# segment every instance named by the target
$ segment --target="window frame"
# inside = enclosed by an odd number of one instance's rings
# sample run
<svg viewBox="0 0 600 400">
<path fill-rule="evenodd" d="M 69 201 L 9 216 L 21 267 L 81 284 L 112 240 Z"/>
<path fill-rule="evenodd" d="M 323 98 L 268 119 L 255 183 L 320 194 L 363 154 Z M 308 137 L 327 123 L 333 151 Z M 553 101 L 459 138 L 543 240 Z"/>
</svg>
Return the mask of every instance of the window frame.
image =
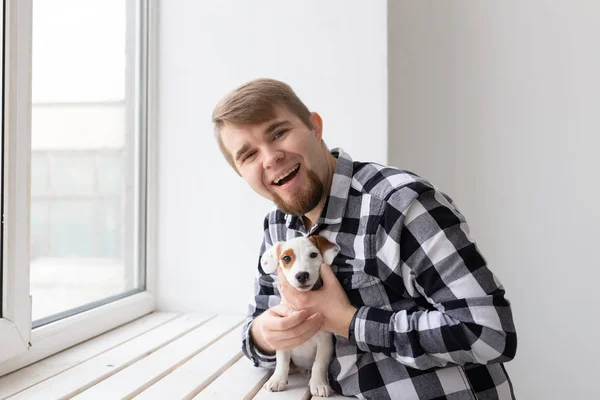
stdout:
<svg viewBox="0 0 600 400">
<path fill-rule="evenodd" d="M 4 171 L 5 215 L 15 215 L 15 220 L 5 219 L 4 261 L 16 258 L 17 263 L 4 263 L 4 289 L 2 293 L 8 293 L 1 305 L 9 312 L 3 311 L 4 321 L 0 319 L 0 376 L 8 373 L 145 315 L 155 310 L 156 220 L 156 204 L 157 96 L 157 44 L 158 0 L 138 0 L 142 7 L 142 56 L 145 61 L 145 86 L 144 113 L 140 115 L 140 121 L 146 132 L 143 142 L 142 160 L 145 166 L 141 172 L 145 182 L 146 201 L 145 210 L 140 210 L 145 216 L 145 236 L 138 239 L 143 241 L 146 277 L 144 291 L 111 302 L 39 327 L 32 329 L 31 304 L 29 293 L 30 272 L 29 261 L 30 165 L 31 143 L 31 52 L 32 30 L 32 0 L 6 0 L 6 27 L 17 32 L 5 37 L 5 64 L 13 62 L 12 68 L 5 71 L 5 89 L 10 84 L 16 87 L 5 91 L 5 119 L 10 116 L 6 111 L 14 112 L 12 123 L 20 122 L 12 131 L 21 134 L 8 136 L 16 150 L 6 147 L 7 131 L 5 127 L 5 149 L 9 149 L 13 166 Z M 5 246 L 9 238 L 14 241 L 11 247 Z M 12 103 L 6 103 L 11 94 Z M 12 291 L 7 291 L 7 287 L 16 288 Z M 10 354 L 5 353 L 5 348 L 11 350 Z"/>
<path fill-rule="evenodd" d="M 2 316 L 0 320 L 0 362 L 25 352 L 29 349 L 31 341 L 31 303 L 29 295 L 29 183 L 31 124 L 31 58 L 32 0 L 4 0 L 4 24 L 3 123 L 3 143 L 2 234 Z"/>
</svg>

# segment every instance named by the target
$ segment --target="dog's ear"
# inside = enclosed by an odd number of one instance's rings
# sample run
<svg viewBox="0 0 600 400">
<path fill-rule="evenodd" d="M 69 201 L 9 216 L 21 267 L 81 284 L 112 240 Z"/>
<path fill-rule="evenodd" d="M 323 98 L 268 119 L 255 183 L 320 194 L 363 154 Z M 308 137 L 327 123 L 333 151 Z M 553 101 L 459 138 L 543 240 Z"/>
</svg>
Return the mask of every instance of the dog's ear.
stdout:
<svg viewBox="0 0 600 400">
<path fill-rule="evenodd" d="M 265 251 L 261 257 L 261 266 L 264 272 L 268 274 L 271 274 L 275 272 L 277 268 L 280 250 L 280 242 L 277 242 L 271 247 Z"/>
<path fill-rule="evenodd" d="M 335 257 L 336 257 L 340 250 L 339 246 L 335 244 L 330 242 L 322 236 L 314 235 L 316 236 L 309 236 L 308 239 L 312 241 L 314 245 L 318 248 L 323 258 L 324 263 L 331 265 Z"/>
</svg>

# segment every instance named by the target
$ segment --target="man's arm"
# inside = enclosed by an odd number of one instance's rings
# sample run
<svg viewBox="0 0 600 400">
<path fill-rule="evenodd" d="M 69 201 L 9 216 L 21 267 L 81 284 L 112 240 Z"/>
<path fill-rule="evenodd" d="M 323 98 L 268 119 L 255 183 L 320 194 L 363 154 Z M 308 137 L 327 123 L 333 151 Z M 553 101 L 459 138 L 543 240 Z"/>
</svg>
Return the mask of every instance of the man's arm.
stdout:
<svg viewBox="0 0 600 400">
<path fill-rule="evenodd" d="M 253 361 L 254 365 L 259 367 L 272 368 L 275 366 L 275 353 L 271 351 L 265 351 L 260 349 L 256 344 L 252 337 L 251 330 L 254 320 L 268 309 L 280 303 L 281 299 L 275 292 L 275 287 L 276 283 L 271 276 L 263 274 L 260 268 L 260 257 L 272 243 L 269 232 L 268 214 L 264 221 L 264 234 L 262 243 L 260 249 L 258 264 L 258 273 L 254 283 L 254 294 L 248 306 L 247 316 L 242 328 L 242 350 L 246 357 Z"/>
<path fill-rule="evenodd" d="M 516 350 L 516 335 L 509 301 L 505 299 L 503 287 L 486 265 L 474 242 L 470 238 L 466 221 L 446 197 L 433 189 L 422 192 L 405 211 L 395 208 L 392 198 L 381 218 L 375 242 L 379 275 L 390 290 L 402 290 L 402 285 L 413 298 L 430 303 L 427 309 L 410 313 L 406 311 L 391 311 L 369 307 L 360 307 L 354 317 L 351 339 L 363 351 L 382 352 L 413 368 L 426 369 L 451 363 L 459 364 L 474 363 L 483 364 L 508 361 L 514 357 Z"/>
<path fill-rule="evenodd" d="M 256 318 L 272 306 L 279 304 L 280 298 L 273 294 L 273 280 L 270 281 L 263 276 L 260 276 L 255 279 L 254 288 L 255 295 L 249 305 L 246 319 L 242 329 L 242 352 L 258 367 L 273 368 L 275 365 L 275 353 L 271 351 L 261 349 L 253 339 L 251 332 L 253 323 Z"/>
</svg>

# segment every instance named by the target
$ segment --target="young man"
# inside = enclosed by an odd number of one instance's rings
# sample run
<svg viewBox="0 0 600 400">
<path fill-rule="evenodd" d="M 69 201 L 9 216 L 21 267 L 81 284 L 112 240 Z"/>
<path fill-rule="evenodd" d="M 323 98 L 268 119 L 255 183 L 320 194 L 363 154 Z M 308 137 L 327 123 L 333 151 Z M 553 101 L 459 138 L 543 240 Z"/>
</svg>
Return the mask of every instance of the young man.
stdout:
<svg viewBox="0 0 600 400">
<path fill-rule="evenodd" d="M 514 399 L 512 385 L 502 363 L 512 359 L 516 351 L 516 335 L 509 302 L 500 283 L 489 269 L 470 236 L 467 223 L 450 198 L 422 178 L 412 173 L 376 164 L 354 161 L 341 149 L 328 150 L 322 138 L 323 128 L 321 117 L 307 109 L 288 85 L 275 80 L 259 79 L 245 84 L 229 94 L 218 104 L 213 113 L 216 136 L 220 149 L 231 166 L 258 194 L 274 202 L 276 206 L 265 218 L 263 243 L 260 254 L 275 243 L 300 236 L 322 235 L 342 249 L 331 266 L 322 265 L 323 288 L 302 293 L 291 289 L 281 273 L 276 276 L 264 274 L 259 264 L 254 297 L 243 332 L 242 345 L 244 354 L 260 367 L 275 367 L 275 350 L 292 348 L 303 343 L 321 329 L 335 333 L 335 351 L 329 370 L 330 384 L 335 391 L 344 395 L 370 399 Z M 280 304 L 281 295 L 294 307 Z"/>
</svg>

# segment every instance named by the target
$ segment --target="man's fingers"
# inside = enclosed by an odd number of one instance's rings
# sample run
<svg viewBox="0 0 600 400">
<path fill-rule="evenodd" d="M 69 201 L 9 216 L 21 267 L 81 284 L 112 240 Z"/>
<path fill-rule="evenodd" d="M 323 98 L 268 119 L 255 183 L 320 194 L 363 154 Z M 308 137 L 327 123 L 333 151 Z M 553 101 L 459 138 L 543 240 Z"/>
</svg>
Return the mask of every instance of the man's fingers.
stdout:
<svg viewBox="0 0 600 400">
<path fill-rule="evenodd" d="M 291 315 L 296 311 L 298 311 L 291 305 L 286 303 L 282 303 L 269 309 L 269 311 L 273 312 L 275 314 L 280 317 L 286 317 Z"/>
<path fill-rule="evenodd" d="M 321 327 L 323 322 L 323 318 L 321 314 L 315 313 L 299 323 L 295 326 L 287 330 L 286 331 L 286 336 L 281 338 L 287 340 L 292 340 L 300 338 L 304 338 L 310 332 L 316 333 Z M 307 340 L 313 336 L 309 336 L 304 340 Z"/>
<path fill-rule="evenodd" d="M 279 293 L 281 297 L 285 303 L 290 304 L 297 309 L 307 309 L 312 306 L 312 302 L 310 302 L 310 295 L 306 292 L 300 292 L 296 290 L 288 284 L 281 283 L 278 287 Z"/>
<path fill-rule="evenodd" d="M 287 284 L 287 280 L 281 269 L 282 268 L 278 265 L 276 272 L 280 282 L 280 284 Z"/>
<path fill-rule="evenodd" d="M 306 310 L 298 310 L 286 303 L 283 303 L 273 307 L 269 311 L 273 312 L 273 316 L 267 323 L 268 329 L 272 330 L 283 331 L 290 329 L 305 321 L 309 315 Z"/>
<path fill-rule="evenodd" d="M 305 310 L 296 310 L 290 314 L 290 315 L 278 318 L 278 320 L 273 322 L 272 329 L 279 331 L 285 331 L 293 328 L 304 322 L 308 316 L 308 312 Z"/>
<path fill-rule="evenodd" d="M 291 329 L 274 334 L 269 341 L 271 346 L 280 350 L 284 350 L 292 348 L 302 344 L 309 340 L 312 337 L 321 329 L 323 321 L 323 316 L 317 313 L 312 315 L 300 324 Z"/>
<path fill-rule="evenodd" d="M 337 280 L 336 276 L 331 268 L 331 266 L 325 263 L 324 263 L 320 265 L 320 270 L 321 278 L 322 278 L 324 282 L 330 282 L 334 279 Z"/>
<path fill-rule="evenodd" d="M 277 287 L 277 288 L 282 299 L 285 303 L 288 303 L 293 305 L 294 306 L 298 306 L 296 299 L 301 293 L 298 292 L 291 288 L 289 284 L 281 282 Z M 300 308 L 302 307 L 297 307 Z"/>
<path fill-rule="evenodd" d="M 314 313 L 316 314 L 313 314 L 307 318 L 307 322 L 311 322 L 310 323 L 315 325 L 318 329 L 316 330 L 320 329 L 324 321 L 324 317 L 323 315 L 319 313 Z"/>
<path fill-rule="evenodd" d="M 282 350 L 291 349 L 304 343 L 319 332 L 323 323 L 323 316 L 319 314 L 313 314 L 302 323 L 292 330 L 290 330 L 291 336 L 288 338 L 280 340 L 277 344 L 277 347 Z"/>
</svg>

